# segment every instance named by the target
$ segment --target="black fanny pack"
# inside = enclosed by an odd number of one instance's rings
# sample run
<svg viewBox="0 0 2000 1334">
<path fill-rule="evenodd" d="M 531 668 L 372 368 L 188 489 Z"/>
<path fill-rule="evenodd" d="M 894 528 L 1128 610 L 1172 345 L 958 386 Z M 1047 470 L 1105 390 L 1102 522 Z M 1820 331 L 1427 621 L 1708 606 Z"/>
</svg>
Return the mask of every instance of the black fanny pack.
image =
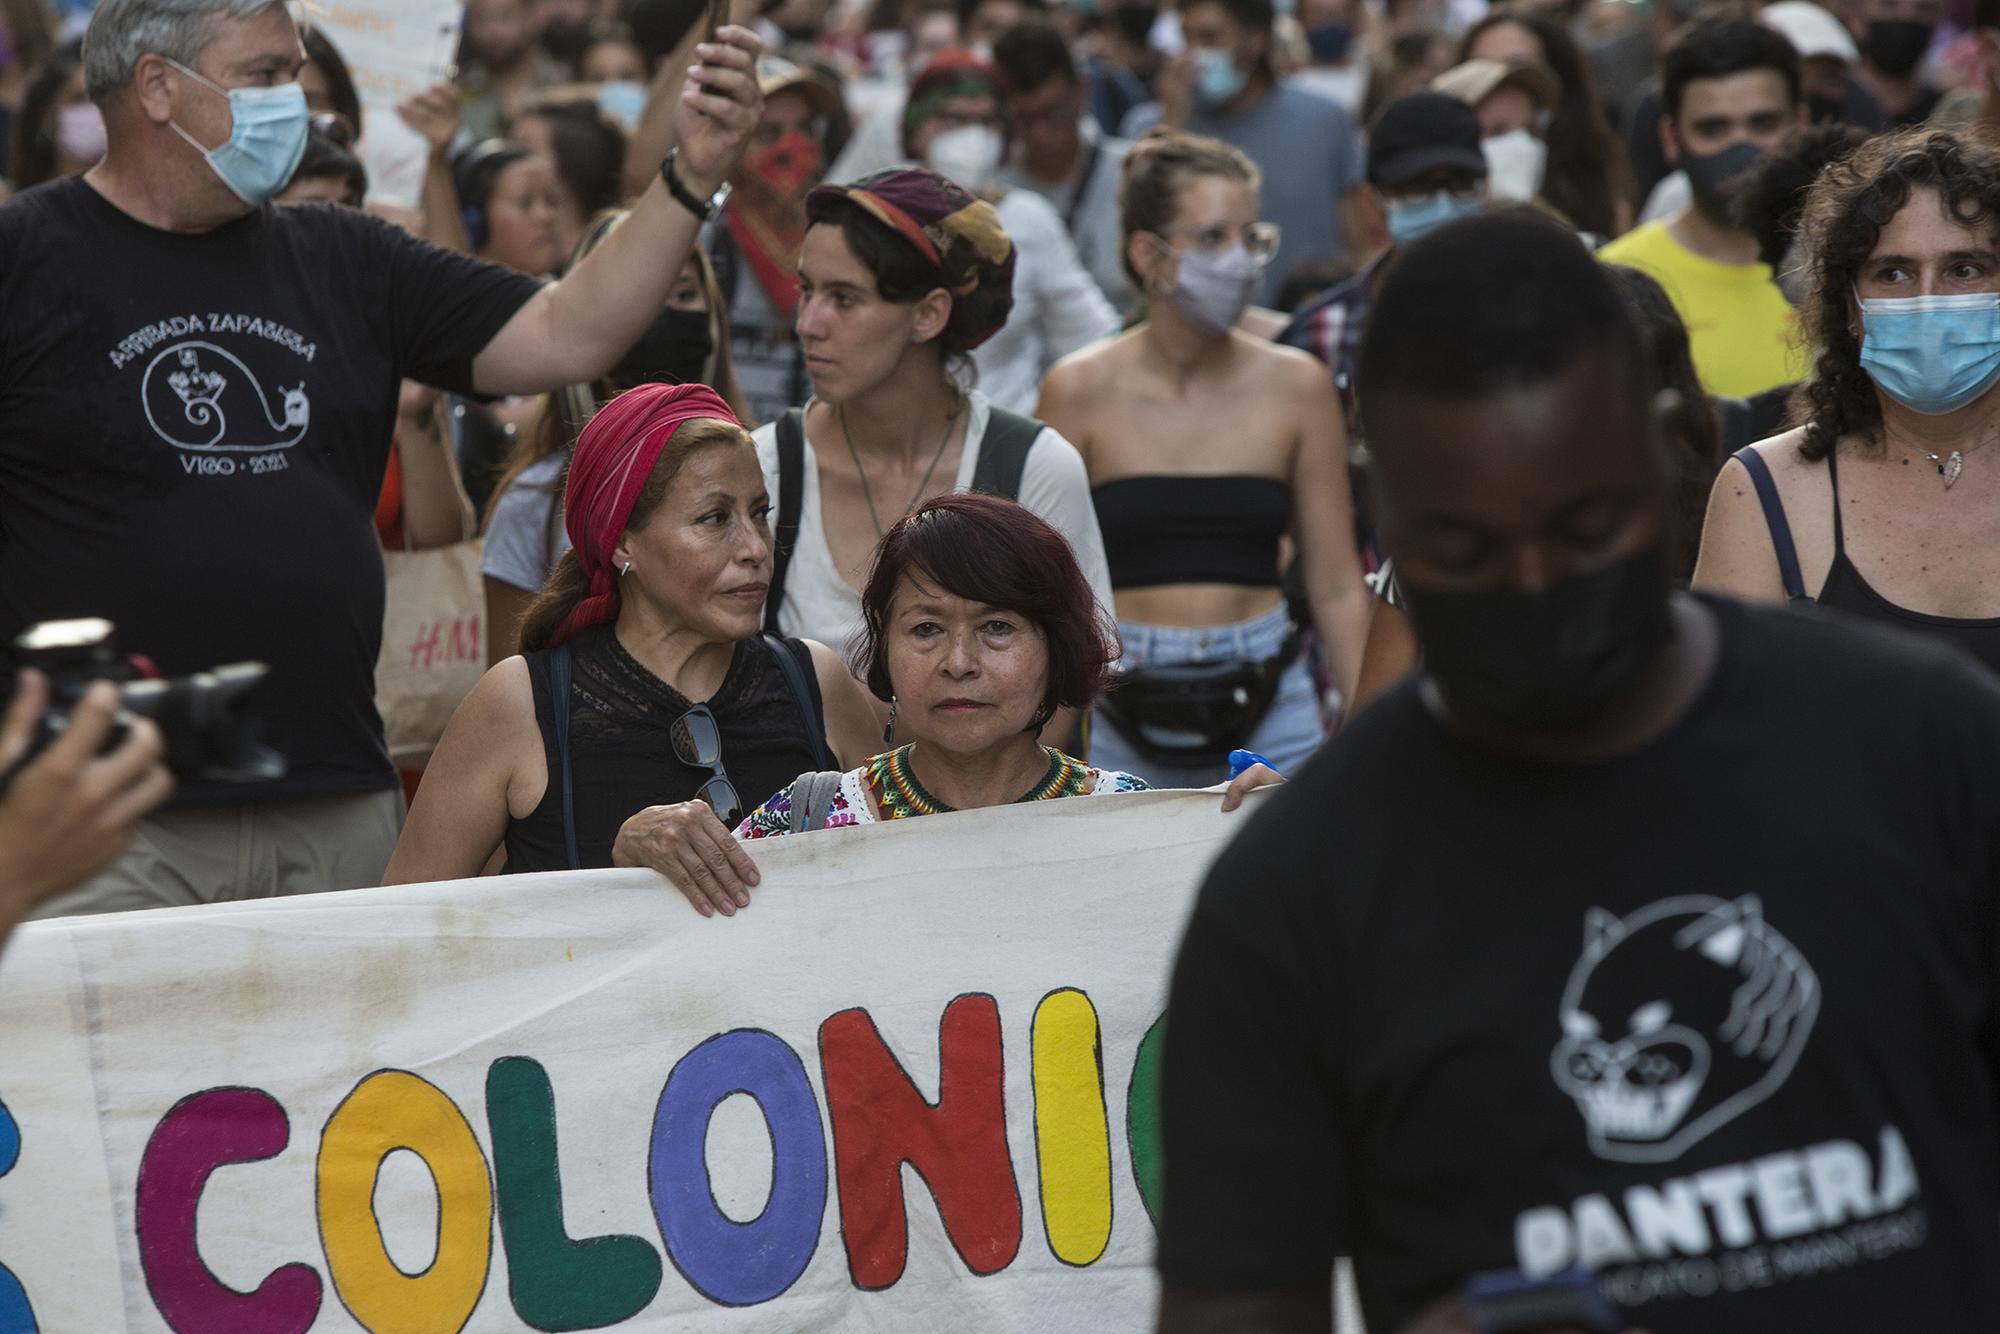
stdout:
<svg viewBox="0 0 2000 1334">
<path fill-rule="evenodd" d="M 1301 637 L 1295 625 L 1278 655 L 1268 660 L 1150 666 L 1118 673 L 1113 688 L 1096 704 L 1096 714 L 1148 760 L 1165 765 L 1211 767 L 1224 765 L 1231 750 L 1244 747 L 1273 704 L 1283 675 L 1299 652 Z"/>
</svg>

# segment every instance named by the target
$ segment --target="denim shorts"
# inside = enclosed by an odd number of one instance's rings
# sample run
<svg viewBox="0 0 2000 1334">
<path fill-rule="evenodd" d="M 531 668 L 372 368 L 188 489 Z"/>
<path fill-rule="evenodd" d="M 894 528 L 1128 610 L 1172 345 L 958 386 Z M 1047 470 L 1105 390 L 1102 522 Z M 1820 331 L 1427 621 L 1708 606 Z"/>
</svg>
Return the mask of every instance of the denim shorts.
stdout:
<svg viewBox="0 0 2000 1334">
<path fill-rule="evenodd" d="M 1124 650 L 1120 670 L 1153 666 L 1270 660 L 1281 652 L 1290 628 L 1288 609 L 1282 604 L 1262 616 L 1235 624 L 1188 628 L 1119 621 Z M 1267 757 L 1280 772 L 1289 776 L 1314 752 L 1323 736 L 1319 702 L 1303 652 L 1284 669 L 1273 702 L 1250 737 L 1234 741 L 1234 747 L 1255 751 Z M 1094 767 L 1134 773 L 1156 788 L 1208 787 L 1228 779 L 1227 766 L 1166 766 L 1143 756 L 1101 715 L 1092 719 L 1089 760 Z"/>
</svg>

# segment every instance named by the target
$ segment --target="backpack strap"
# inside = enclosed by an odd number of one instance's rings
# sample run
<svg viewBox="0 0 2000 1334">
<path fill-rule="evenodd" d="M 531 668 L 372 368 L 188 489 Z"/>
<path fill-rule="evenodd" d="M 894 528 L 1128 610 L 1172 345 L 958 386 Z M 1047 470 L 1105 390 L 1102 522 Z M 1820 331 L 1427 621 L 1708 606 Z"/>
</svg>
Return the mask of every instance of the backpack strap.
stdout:
<svg viewBox="0 0 2000 1334">
<path fill-rule="evenodd" d="M 823 828 L 830 808 L 839 791 L 844 774 L 834 769 L 800 774 L 793 784 L 789 833 L 801 833 Z"/>
<path fill-rule="evenodd" d="M 552 701 L 552 719 L 558 757 L 563 827 L 568 869 L 580 869 L 574 809 L 571 750 L 569 733 L 572 662 L 570 645 L 566 641 L 549 653 L 550 686 Z"/>
<path fill-rule="evenodd" d="M 775 424 L 778 465 L 778 514 L 775 528 L 772 573 L 765 604 L 764 629 L 767 634 L 777 635 L 786 578 L 799 531 L 803 506 L 804 444 L 803 409 L 794 408 L 779 417 Z"/>
<path fill-rule="evenodd" d="M 1731 455 L 1749 474 L 1754 484 L 1777 559 L 1788 602 L 1796 605 L 1812 601 L 1805 593 L 1794 541 L 1774 479 L 1766 463 L 1754 447 L 1746 447 Z"/>
<path fill-rule="evenodd" d="M 970 490 L 1018 501 L 1028 453 L 1046 426 L 1036 419 L 995 407 L 990 410 Z"/>
<path fill-rule="evenodd" d="M 809 689 L 804 670 L 792 652 L 787 641 L 774 634 L 766 634 L 763 638 L 775 657 L 790 693 L 806 726 L 808 736 L 813 745 L 816 759 L 830 768 L 837 763 L 826 740 L 824 722 L 813 691 Z"/>
</svg>

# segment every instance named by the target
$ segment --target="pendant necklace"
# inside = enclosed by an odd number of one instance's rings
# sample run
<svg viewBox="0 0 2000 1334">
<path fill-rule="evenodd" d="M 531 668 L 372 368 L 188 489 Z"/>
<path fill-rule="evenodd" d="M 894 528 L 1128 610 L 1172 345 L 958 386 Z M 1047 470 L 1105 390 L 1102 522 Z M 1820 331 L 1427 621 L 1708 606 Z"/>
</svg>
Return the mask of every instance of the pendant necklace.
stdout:
<svg viewBox="0 0 2000 1334">
<path fill-rule="evenodd" d="M 914 510 L 931 481 L 956 425 L 965 400 L 961 395 L 954 399 L 953 407 L 938 446 L 918 486 L 899 516 L 905 517 Z M 845 423 L 843 405 L 835 405 L 834 412 L 838 426 L 857 470 L 870 518 L 879 542 L 885 531 L 880 523 L 866 474 Z"/>
<path fill-rule="evenodd" d="M 1920 445 L 1912 444 L 1911 446 L 1930 460 L 1944 481 L 1944 487 L 1948 492 L 1958 479 L 1962 471 L 1963 461 L 1963 451 L 1953 450 L 1947 457 L 1942 457 Z"/>
</svg>

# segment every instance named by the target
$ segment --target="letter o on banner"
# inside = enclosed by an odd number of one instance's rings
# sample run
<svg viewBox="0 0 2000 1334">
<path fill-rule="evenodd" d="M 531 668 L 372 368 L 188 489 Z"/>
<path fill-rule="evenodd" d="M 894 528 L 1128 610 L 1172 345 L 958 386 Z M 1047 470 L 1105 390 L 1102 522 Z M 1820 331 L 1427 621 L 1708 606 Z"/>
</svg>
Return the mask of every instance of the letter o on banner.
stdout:
<svg viewBox="0 0 2000 1334">
<path fill-rule="evenodd" d="M 318 1221 L 334 1287 L 350 1314 L 373 1334 L 453 1334 L 469 1321 L 486 1285 L 491 1260 L 492 1190 L 487 1161 L 467 1120 L 453 1102 L 434 1085 L 408 1072 L 389 1070 L 367 1076 L 332 1114 L 323 1133 L 317 1167 Z M 398 1149 L 408 1149 L 424 1160 L 440 1193 L 437 1250 L 429 1268 L 416 1276 L 402 1272 L 387 1252 L 374 1211 L 374 1192 L 383 1158 Z"/>
<path fill-rule="evenodd" d="M 743 1028 L 711 1038 L 686 1054 L 669 1073 L 655 1113 L 648 1182 L 654 1210 L 670 1259 L 692 1286 L 717 1303 L 743 1307 L 771 1300 L 786 1291 L 802 1275 L 818 1244 L 827 1200 L 827 1160 L 818 1103 L 801 1059 L 786 1043 L 768 1031 Z M 747 1224 L 723 1215 L 711 1191 L 706 1158 L 707 1131 L 716 1106 L 738 1092 L 756 1100 L 770 1131 L 773 1158 L 771 1188 L 763 1213 Z"/>
</svg>

